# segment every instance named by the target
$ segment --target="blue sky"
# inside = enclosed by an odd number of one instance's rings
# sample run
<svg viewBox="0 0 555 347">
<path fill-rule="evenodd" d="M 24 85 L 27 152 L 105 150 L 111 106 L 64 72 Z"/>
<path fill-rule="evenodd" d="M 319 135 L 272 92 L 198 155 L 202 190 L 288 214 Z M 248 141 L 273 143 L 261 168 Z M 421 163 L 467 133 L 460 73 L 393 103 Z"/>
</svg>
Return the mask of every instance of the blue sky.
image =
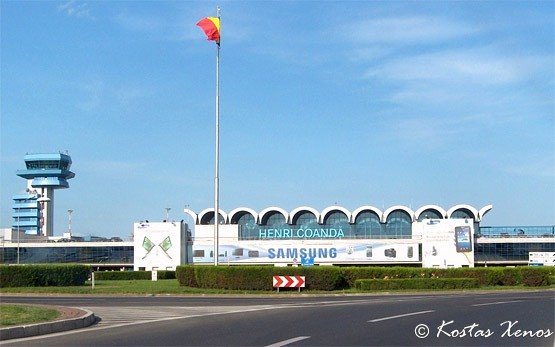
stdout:
<svg viewBox="0 0 555 347">
<path fill-rule="evenodd" d="M 215 15 L 217 3 L 221 6 L 222 26 L 220 113 L 221 120 L 220 207 L 226 211 L 245 206 L 259 211 L 273 205 L 289 210 L 306 204 L 320 210 L 335 203 L 351 210 L 367 204 L 383 209 L 399 204 L 415 209 L 431 203 L 447 209 L 462 202 L 478 208 L 494 204 L 482 225 L 546 225 L 555 224 L 555 6 L 553 1 L 410 1 L 321 1 L 223 1 L 219 2 L 153 1 L 26 2 L 1 1 L 1 227 L 10 227 L 12 195 L 25 190 L 25 181 L 14 173 L 23 167 L 25 153 L 68 151 L 73 161 L 70 189 L 56 191 L 55 235 L 67 229 L 67 209 L 73 209 L 72 230 L 81 235 L 129 236 L 134 221 L 164 219 L 166 206 L 171 208 L 170 219 L 184 219 L 184 206 L 199 212 L 213 206 L 214 148 L 215 43 L 207 41 L 195 23 L 203 17 Z"/>
</svg>

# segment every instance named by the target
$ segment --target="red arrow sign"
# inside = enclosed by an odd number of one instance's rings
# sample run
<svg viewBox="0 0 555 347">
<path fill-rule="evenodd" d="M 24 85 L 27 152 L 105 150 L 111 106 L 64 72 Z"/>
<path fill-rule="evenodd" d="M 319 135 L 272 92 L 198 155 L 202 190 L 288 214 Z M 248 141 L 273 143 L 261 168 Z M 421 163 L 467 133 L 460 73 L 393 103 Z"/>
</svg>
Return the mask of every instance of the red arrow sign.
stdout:
<svg viewBox="0 0 555 347">
<path fill-rule="evenodd" d="M 279 288 L 283 287 L 288 288 L 294 288 L 305 287 L 305 277 L 303 276 L 273 276 L 273 287 L 275 288 Z"/>
</svg>

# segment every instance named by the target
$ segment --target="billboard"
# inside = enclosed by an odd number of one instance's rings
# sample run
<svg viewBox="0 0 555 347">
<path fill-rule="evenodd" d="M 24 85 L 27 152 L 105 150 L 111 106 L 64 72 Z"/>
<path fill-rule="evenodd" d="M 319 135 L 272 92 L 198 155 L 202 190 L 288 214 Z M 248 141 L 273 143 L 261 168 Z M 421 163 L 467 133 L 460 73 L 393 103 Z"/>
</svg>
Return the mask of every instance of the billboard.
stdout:
<svg viewBox="0 0 555 347">
<path fill-rule="evenodd" d="M 150 270 L 154 269 L 163 270 L 175 270 L 176 266 L 186 263 L 186 238 L 184 224 L 177 222 L 165 222 L 147 223 L 134 223 L 134 270 Z"/>
<path fill-rule="evenodd" d="M 422 266 L 443 268 L 454 267 L 474 267 L 474 261 L 473 238 L 474 233 L 472 220 L 464 219 L 426 219 L 421 222 L 417 222 L 422 233 Z"/>
<path fill-rule="evenodd" d="M 349 242 L 322 242 L 306 240 L 302 241 L 267 241 L 254 243 L 247 241 L 230 242 L 219 245 L 219 262 L 226 263 L 277 263 L 300 264 L 307 259 L 317 264 L 364 263 L 420 262 L 420 257 L 418 243 L 404 243 L 398 242 L 394 243 L 378 242 L 360 242 L 355 241 Z M 195 243 L 193 247 L 193 263 L 209 263 L 214 261 L 214 251 L 213 244 L 203 244 Z"/>
</svg>

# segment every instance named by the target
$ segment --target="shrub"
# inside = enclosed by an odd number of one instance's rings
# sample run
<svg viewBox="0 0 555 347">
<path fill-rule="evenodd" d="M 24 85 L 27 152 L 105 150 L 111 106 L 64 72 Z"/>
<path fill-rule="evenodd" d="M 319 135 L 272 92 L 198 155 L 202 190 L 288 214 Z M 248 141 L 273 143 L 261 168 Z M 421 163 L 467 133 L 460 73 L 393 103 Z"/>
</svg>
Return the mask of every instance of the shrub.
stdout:
<svg viewBox="0 0 555 347">
<path fill-rule="evenodd" d="M 390 290 L 413 289 L 466 289 L 479 287 L 478 280 L 473 278 L 400 278 L 398 279 L 359 279 L 355 281 L 355 287 L 359 290 Z"/>
<path fill-rule="evenodd" d="M 527 286 L 541 286 L 548 285 L 549 281 L 550 270 L 544 270 L 543 268 L 529 267 L 523 267 L 519 269 L 521 269 L 522 279 L 523 284 Z"/>
<path fill-rule="evenodd" d="M 17 287 L 40 286 L 71 286 L 84 285 L 91 271 L 91 267 L 87 265 L 65 264 L 54 265 L 51 264 L 47 265 L 0 265 L 0 287 Z"/>
<path fill-rule="evenodd" d="M 99 271 L 94 273 L 95 275 L 95 280 L 151 280 L 151 271 Z"/>
<path fill-rule="evenodd" d="M 196 280 L 195 270 L 195 266 L 193 265 L 184 265 L 182 266 L 177 266 L 175 274 L 180 286 L 197 287 L 198 287 L 198 284 Z"/>
</svg>

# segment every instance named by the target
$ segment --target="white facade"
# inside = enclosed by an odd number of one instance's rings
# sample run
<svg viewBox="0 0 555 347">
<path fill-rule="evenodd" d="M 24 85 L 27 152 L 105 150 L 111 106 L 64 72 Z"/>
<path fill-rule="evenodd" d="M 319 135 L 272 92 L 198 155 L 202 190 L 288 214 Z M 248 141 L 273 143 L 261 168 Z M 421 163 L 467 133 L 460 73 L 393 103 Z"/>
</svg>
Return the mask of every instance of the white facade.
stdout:
<svg viewBox="0 0 555 347">
<path fill-rule="evenodd" d="M 143 222 L 139 223 L 134 223 L 134 271 L 143 270 L 149 271 L 152 270 L 175 270 L 177 266 L 187 263 L 187 229 L 186 224 L 178 222 L 156 222 L 154 223 Z"/>
</svg>

